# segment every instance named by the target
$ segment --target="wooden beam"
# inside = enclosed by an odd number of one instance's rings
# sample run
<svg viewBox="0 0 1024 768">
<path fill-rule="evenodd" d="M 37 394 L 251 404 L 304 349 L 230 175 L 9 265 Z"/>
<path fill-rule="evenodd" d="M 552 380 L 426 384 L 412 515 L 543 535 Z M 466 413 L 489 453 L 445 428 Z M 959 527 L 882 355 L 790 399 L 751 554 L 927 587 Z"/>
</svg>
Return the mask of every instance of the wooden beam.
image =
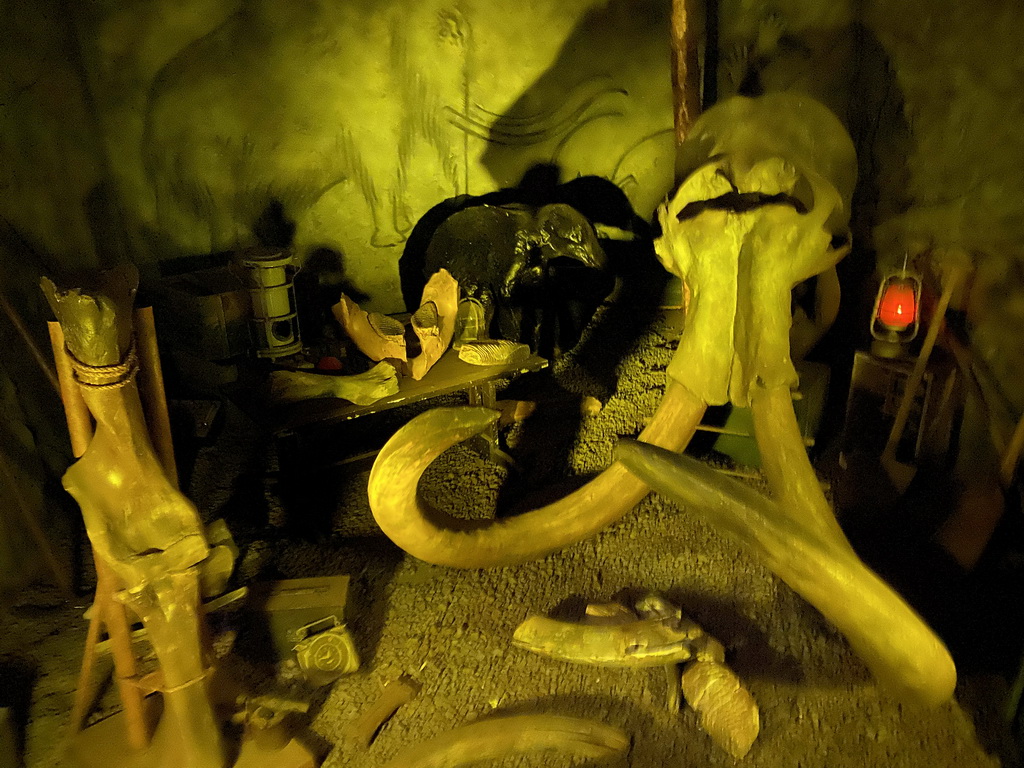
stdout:
<svg viewBox="0 0 1024 768">
<path fill-rule="evenodd" d="M 698 58 L 698 42 L 700 31 L 696 22 L 698 17 L 693 11 L 698 0 L 672 0 L 671 23 L 671 56 L 675 138 L 677 147 L 685 140 L 693 123 L 700 114 L 700 86 L 701 82 Z"/>
</svg>

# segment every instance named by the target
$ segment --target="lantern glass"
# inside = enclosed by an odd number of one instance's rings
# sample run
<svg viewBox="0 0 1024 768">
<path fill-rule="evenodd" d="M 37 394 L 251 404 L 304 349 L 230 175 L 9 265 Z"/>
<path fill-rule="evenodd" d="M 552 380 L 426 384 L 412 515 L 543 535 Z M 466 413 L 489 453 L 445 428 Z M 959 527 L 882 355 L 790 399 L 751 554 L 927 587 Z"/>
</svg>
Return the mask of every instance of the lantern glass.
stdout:
<svg viewBox="0 0 1024 768">
<path fill-rule="evenodd" d="M 888 329 L 896 331 L 903 331 L 915 322 L 917 310 L 917 282 L 911 278 L 905 277 L 889 278 L 879 297 L 876 319 Z"/>
</svg>

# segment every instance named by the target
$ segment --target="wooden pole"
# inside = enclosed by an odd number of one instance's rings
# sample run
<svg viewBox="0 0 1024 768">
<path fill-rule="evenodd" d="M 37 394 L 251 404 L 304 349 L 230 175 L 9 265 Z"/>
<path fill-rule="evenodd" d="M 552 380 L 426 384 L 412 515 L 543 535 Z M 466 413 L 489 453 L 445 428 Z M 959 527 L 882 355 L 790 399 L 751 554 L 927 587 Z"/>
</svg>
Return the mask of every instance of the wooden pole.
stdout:
<svg viewBox="0 0 1024 768">
<path fill-rule="evenodd" d="M 1001 481 L 1004 488 L 1009 488 L 1012 484 L 1021 453 L 1024 448 L 1024 414 L 1018 422 L 1001 459 L 1000 474 Z"/>
<path fill-rule="evenodd" d="M 68 599 L 74 599 L 75 595 L 70 580 L 57 559 L 34 511 L 23 494 L 14 470 L 9 459 L 0 450 L 0 474 L 10 486 L 15 508 L 24 525 L 28 530 L 52 574 L 57 585 Z"/>
<path fill-rule="evenodd" d="M 700 114 L 700 78 L 697 41 L 700 32 L 695 22 L 694 5 L 698 0 L 672 0 L 671 21 L 671 58 L 675 137 L 677 146 L 683 142 L 689 133 L 690 127 Z"/>
<path fill-rule="evenodd" d="M 134 317 L 136 351 L 139 359 L 139 389 L 145 412 L 148 431 L 156 453 L 172 486 L 178 491 L 179 485 L 169 414 L 164 387 L 152 306 L 136 309 Z"/>
<path fill-rule="evenodd" d="M 14 327 L 23 340 L 44 376 L 51 385 L 55 391 L 59 391 L 58 380 L 45 357 L 26 327 L 19 314 L 10 303 L 6 296 L 0 290 L 0 305 Z"/>
</svg>

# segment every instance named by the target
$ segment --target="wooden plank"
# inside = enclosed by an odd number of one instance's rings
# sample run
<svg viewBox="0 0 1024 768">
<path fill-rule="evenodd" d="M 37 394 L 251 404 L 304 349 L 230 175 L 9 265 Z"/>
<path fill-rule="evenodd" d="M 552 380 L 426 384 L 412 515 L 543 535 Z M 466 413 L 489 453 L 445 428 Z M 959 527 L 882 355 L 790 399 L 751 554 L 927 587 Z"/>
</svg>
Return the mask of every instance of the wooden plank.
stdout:
<svg viewBox="0 0 1024 768">
<path fill-rule="evenodd" d="M 433 398 L 465 390 L 504 378 L 512 378 L 525 373 L 538 371 L 548 367 L 548 360 L 534 355 L 522 363 L 514 365 L 479 366 L 461 361 L 454 350 L 449 349 L 428 373 L 419 381 L 406 377 L 399 378 L 399 391 L 370 405 L 360 406 L 341 399 L 316 399 L 279 406 L 270 410 L 267 418 L 270 431 L 279 436 L 309 425 L 345 421 Z"/>
</svg>

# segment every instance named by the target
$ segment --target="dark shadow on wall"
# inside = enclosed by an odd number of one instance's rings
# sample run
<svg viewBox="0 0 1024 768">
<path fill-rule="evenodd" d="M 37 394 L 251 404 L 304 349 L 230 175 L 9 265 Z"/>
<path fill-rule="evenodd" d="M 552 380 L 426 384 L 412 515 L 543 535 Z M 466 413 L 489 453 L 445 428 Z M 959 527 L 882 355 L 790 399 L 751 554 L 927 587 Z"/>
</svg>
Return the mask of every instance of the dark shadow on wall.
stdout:
<svg viewBox="0 0 1024 768">
<path fill-rule="evenodd" d="M 295 221 L 286 214 L 284 204 L 277 198 L 270 200 L 253 224 L 253 232 L 260 245 L 268 247 L 290 248 L 293 244 L 296 227 Z"/>
<path fill-rule="evenodd" d="M 133 253 L 128 236 L 128 228 L 124 213 L 123 205 L 111 180 L 104 180 L 94 186 L 83 202 L 85 215 L 93 240 L 97 257 L 96 268 L 101 269 L 109 268 L 125 261 L 133 261 L 139 267 L 137 254 Z"/>
<path fill-rule="evenodd" d="M 296 301 L 303 340 L 307 343 L 315 343 L 334 333 L 335 323 L 331 309 L 340 299 L 342 292 L 358 304 L 369 300 L 369 295 L 359 290 L 346 275 L 345 256 L 336 249 L 325 246 L 311 248 L 295 278 Z"/>
<path fill-rule="evenodd" d="M 606 130 L 622 131 L 620 150 L 623 156 L 645 136 L 634 135 L 635 129 L 626 118 L 628 111 L 646 109 L 641 96 L 663 80 L 668 89 L 668 30 L 670 3 L 657 0 L 614 0 L 586 12 L 565 42 L 553 64 L 521 94 L 514 104 L 478 135 L 490 142 L 481 160 L 499 187 L 513 186 L 529 167 L 538 163 L 557 162 L 559 154 L 582 128 L 599 121 Z M 609 165 L 606 158 L 596 158 L 595 167 Z M 671 126 L 671 116 L 666 114 L 666 125 Z"/>
<path fill-rule="evenodd" d="M 296 254 L 300 267 L 294 279 L 297 312 L 303 341 L 308 345 L 317 343 L 334 333 L 331 307 L 339 301 L 342 292 L 358 303 L 368 300 L 369 296 L 357 289 L 347 276 L 344 255 L 335 248 L 322 245 L 311 247 L 305 255 Z M 297 227 L 284 202 L 273 197 L 254 222 L 252 230 L 260 246 L 285 249 L 294 248 L 294 238 Z"/>
</svg>

